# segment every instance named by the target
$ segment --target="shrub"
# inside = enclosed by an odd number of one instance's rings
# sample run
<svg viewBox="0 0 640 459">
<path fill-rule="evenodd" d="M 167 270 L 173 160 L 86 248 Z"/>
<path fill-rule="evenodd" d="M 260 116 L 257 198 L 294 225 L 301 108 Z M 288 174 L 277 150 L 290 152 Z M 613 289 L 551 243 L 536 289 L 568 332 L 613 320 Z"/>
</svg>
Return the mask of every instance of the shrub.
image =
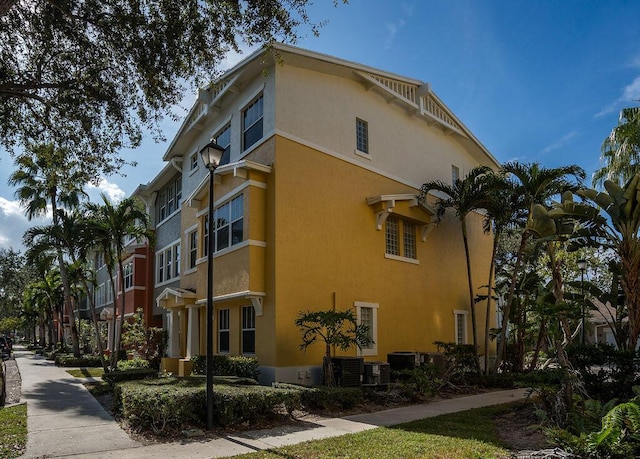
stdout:
<svg viewBox="0 0 640 459">
<path fill-rule="evenodd" d="M 137 357 L 131 360 L 119 360 L 117 366 L 118 370 L 126 370 L 144 368 L 150 368 L 150 361 Z M 158 370 L 153 370 L 156 371 Z"/>
<path fill-rule="evenodd" d="M 57 354 L 55 357 L 55 363 L 57 366 L 68 367 L 101 367 L 100 357 L 96 356 L 88 355 L 84 355 L 78 358 L 75 357 L 71 354 Z"/>
<path fill-rule="evenodd" d="M 157 378 L 158 374 L 157 370 L 150 368 L 131 368 L 133 369 L 119 370 L 115 370 L 110 372 L 103 375 L 103 380 L 113 386 L 116 383 L 124 381 L 139 380 L 149 378 Z"/>
<path fill-rule="evenodd" d="M 257 359 L 252 357 L 219 355 L 213 356 L 213 371 L 214 375 L 234 376 L 247 378 L 251 378 L 257 380 L 259 375 L 259 363 Z M 193 374 L 198 375 L 206 375 L 206 356 L 199 355 L 191 357 L 193 364 Z"/>
<path fill-rule="evenodd" d="M 283 383 L 274 383 L 273 387 L 283 389 L 297 391 L 299 394 L 299 402 L 301 406 L 314 410 L 340 410 L 349 409 L 363 402 L 364 398 L 363 391 L 359 388 L 351 388 L 323 386 L 309 387 Z"/>
<path fill-rule="evenodd" d="M 204 379 L 199 377 L 190 378 L 162 378 L 151 380 L 122 382 L 116 385 L 114 392 L 114 406 L 128 422 L 144 430 L 165 431 L 169 427 L 178 429 L 186 425 L 205 425 L 205 394 Z M 299 391 L 291 389 L 279 389 L 255 385 L 246 386 L 223 384 L 215 384 L 214 389 L 214 423 L 221 426 L 230 426 L 248 422 L 254 422 L 262 418 L 272 416 L 284 407 L 288 413 L 299 404 Z"/>
</svg>

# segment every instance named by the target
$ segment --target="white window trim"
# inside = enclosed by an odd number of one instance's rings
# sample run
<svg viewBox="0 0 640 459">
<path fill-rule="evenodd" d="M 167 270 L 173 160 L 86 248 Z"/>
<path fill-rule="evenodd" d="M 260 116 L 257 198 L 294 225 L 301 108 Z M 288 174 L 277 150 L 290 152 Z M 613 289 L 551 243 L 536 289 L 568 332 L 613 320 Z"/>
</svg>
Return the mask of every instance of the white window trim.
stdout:
<svg viewBox="0 0 640 459">
<path fill-rule="evenodd" d="M 210 138 L 214 138 L 214 136 L 222 131 L 226 126 L 231 125 L 231 122 L 233 118 L 233 114 L 229 115 L 211 131 L 211 133 Z M 245 103 L 240 106 L 246 106 L 249 102 Z"/>
<path fill-rule="evenodd" d="M 411 258 L 404 257 L 396 255 L 385 253 L 385 258 L 387 259 L 404 262 L 407 263 L 418 265 L 420 264 L 419 260 Z"/>
<path fill-rule="evenodd" d="M 253 306 L 254 305 L 243 305 L 240 309 L 240 330 L 241 334 L 240 339 L 241 351 L 240 355 L 256 356 L 257 352 L 257 317 L 258 317 Z M 243 337 L 244 331 L 254 331 L 254 348 L 255 348 L 253 352 L 245 352 L 244 348 L 244 344 Z M 244 328 L 243 319 L 244 321 L 244 309 L 249 307 L 253 314 L 253 322 L 254 320 L 253 328 Z"/>
<path fill-rule="evenodd" d="M 467 344 L 468 338 L 468 319 L 469 311 L 463 310 L 453 310 L 454 318 L 454 339 L 456 344 L 463 344 Z M 464 316 L 464 329 L 465 341 L 464 343 L 460 343 L 458 339 L 457 326 L 457 319 L 459 315 Z"/>
<path fill-rule="evenodd" d="M 189 173 L 188 175 L 190 176 L 197 172 L 200 169 L 199 152 L 196 150 L 189 155 Z M 193 168 L 191 168 L 191 162 L 193 157 L 196 157 L 196 166 Z"/>
<path fill-rule="evenodd" d="M 366 153 L 365 153 L 355 148 L 354 153 L 359 156 L 367 159 L 371 161 L 372 160 L 371 155 L 372 154 Z"/>
<path fill-rule="evenodd" d="M 246 240 L 242 242 L 214 253 L 214 259 L 223 256 L 227 254 L 244 248 L 249 246 L 253 246 L 257 247 L 266 248 L 267 245 L 265 241 L 251 240 Z M 208 258 L 206 254 L 205 256 L 201 257 L 196 260 L 196 266 L 206 262 Z"/>
<path fill-rule="evenodd" d="M 157 287 L 174 282 L 181 279 L 182 271 L 182 266 L 180 266 L 181 272 L 178 276 L 175 276 L 170 279 L 165 280 L 161 282 L 158 282 L 158 265 L 157 261 L 159 253 L 164 253 L 167 249 L 172 248 L 176 246 L 181 244 L 181 239 L 178 239 L 160 249 L 155 252 L 154 265 L 154 278 L 155 286 Z M 182 264 L 182 260 L 183 256 L 181 247 L 180 252 L 180 264 Z M 172 265 L 176 261 L 172 259 Z"/>
<path fill-rule="evenodd" d="M 374 342 L 371 349 L 364 349 L 358 348 L 358 356 L 376 356 L 378 353 L 378 314 L 379 304 L 377 303 L 363 302 L 357 301 L 353 303 L 356 309 L 356 313 L 357 323 L 360 324 L 361 322 L 361 307 L 371 308 L 373 311 L 373 317 L 372 338 Z"/>
<path fill-rule="evenodd" d="M 179 209 L 176 210 L 172 213 L 156 224 L 155 228 L 157 229 L 158 228 L 165 223 L 175 216 L 175 215 L 180 213 L 181 212 L 182 204 L 183 201 L 180 201 L 181 205 Z"/>
</svg>

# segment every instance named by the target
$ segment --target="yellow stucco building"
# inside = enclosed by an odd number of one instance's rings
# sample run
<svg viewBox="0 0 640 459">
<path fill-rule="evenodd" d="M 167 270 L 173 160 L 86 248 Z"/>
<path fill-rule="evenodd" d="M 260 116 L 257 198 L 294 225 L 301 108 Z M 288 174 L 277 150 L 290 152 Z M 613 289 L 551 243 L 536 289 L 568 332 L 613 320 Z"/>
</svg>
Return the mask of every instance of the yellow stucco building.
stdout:
<svg viewBox="0 0 640 459">
<path fill-rule="evenodd" d="M 417 194 L 422 183 L 433 180 L 451 181 L 478 165 L 499 166 L 495 159 L 432 91 L 429 84 L 294 47 L 276 44 L 271 51 L 255 53 L 223 75 L 212 88 L 200 91 L 196 102 L 165 155 L 165 161 L 180 161 L 182 170 L 179 286 L 166 287 L 157 297 L 158 306 L 166 311 L 172 357 L 187 357 L 204 353 L 207 276 L 206 240 L 210 235 L 207 227 L 208 175 L 197 153 L 211 138 L 227 150 L 215 175 L 214 282 L 214 347 L 217 353 L 255 355 L 260 362 L 261 382 L 284 381 L 308 384 L 319 382 L 323 346 L 317 343 L 302 354 L 300 332 L 293 323 L 300 310 L 353 309 L 361 321 L 369 325 L 375 343 L 365 350 L 353 349 L 345 355 L 363 355 L 366 360 L 385 361 L 388 353 L 396 351 L 435 351 L 434 341 L 471 343 L 471 326 L 464 254 L 459 223 L 452 215 L 435 227 L 432 208 L 418 205 Z M 492 238 L 482 232 L 482 215 L 472 214 L 468 222 L 475 286 L 486 285 Z M 484 336 L 483 320 L 479 320 L 479 336 Z M 484 303 L 477 307 L 484 317 Z"/>
</svg>

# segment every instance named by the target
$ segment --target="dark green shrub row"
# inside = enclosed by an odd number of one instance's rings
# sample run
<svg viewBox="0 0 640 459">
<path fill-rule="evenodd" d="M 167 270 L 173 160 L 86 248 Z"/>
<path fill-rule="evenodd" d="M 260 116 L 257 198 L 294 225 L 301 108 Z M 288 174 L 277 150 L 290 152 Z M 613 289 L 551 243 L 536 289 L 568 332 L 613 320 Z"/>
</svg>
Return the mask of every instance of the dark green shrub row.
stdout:
<svg viewBox="0 0 640 459">
<path fill-rule="evenodd" d="M 71 354 L 57 354 L 55 357 L 55 363 L 57 366 L 68 367 L 101 367 L 100 359 L 98 356 L 88 355 L 84 355 L 78 358 L 75 357 Z"/>
<path fill-rule="evenodd" d="M 139 380 L 149 378 L 157 378 L 158 374 L 157 370 L 150 368 L 133 368 L 131 369 L 121 370 L 119 369 L 103 375 L 103 380 L 108 383 L 112 385 L 119 382 L 126 381 Z"/>
<path fill-rule="evenodd" d="M 178 429 L 186 425 L 205 425 L 205 390 L 203 378 L 161 378 L 149 380 L 124 382 L 117 384 L 114 391 L 114 406 L 118 411 L 130 424 L 143 430 L 164 431 L 169 426 L 173 429 Z M 290 413 L 300 402 L 300 390 L 280 389 L 255 385 L 248 386 L 217 384 L 214 387 L 214 424 L 221 426 L 231 426 L 272 416 L 283 409 Z"/>
<path fill-rule="evenodd" d="M 274 383 L 273 387 L 282 389 L 298 391 L 300 399 L 301 406 L 314 410 L 341 410 L 353 408 L 364 401 L 364 394 L 361 388 L 326 387 L 326 386 L 309 387 L 283 383 Z"/>
<path fill-rule="evenodd" d="M 243 377 L 247 378 L 258 379 L 259 373 L 259 363 L 257 359 L 252 357 L 219 355 L 213 356 L 213 371 L 214 375 L 219 375 Z M 202 375 L 206 374 L 206 356 L 199 355 L 191 357 L 193 364 L 193 374 L 198 375 Z"/>
<path fill-rule="evenodd" d="M 144 368 L 150 368 L 150 361 L 137 357 L 130 360 L 119 360 L 117 364 L 118 370 L 126 370 Z"/>
</svg>

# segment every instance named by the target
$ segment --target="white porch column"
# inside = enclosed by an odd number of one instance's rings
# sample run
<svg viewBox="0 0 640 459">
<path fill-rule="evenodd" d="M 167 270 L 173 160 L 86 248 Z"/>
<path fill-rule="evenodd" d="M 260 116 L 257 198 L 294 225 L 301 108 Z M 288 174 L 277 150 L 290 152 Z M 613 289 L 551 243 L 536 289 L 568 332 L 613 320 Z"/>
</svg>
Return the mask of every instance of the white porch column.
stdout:
<svg viewBox="0 0 640 459">
<path fill-rule="evenodd" d="M 199 313 L 200 307 L 194 304 L 192 305 L 187 305 L 188 317 L 187 343 L 186 358 L 190 358 L 201 353 L 200 350 L 200 337 Z"/>
<path fill-rule="evenodd" d="M 179 333 L 180 327 L 179 312 L 175 309 L 171 309 L 167 315 L 168 327 L 168 344 L 167 355 L 170 357 L 180 357 L 180 350 Z"/>
</svg>

